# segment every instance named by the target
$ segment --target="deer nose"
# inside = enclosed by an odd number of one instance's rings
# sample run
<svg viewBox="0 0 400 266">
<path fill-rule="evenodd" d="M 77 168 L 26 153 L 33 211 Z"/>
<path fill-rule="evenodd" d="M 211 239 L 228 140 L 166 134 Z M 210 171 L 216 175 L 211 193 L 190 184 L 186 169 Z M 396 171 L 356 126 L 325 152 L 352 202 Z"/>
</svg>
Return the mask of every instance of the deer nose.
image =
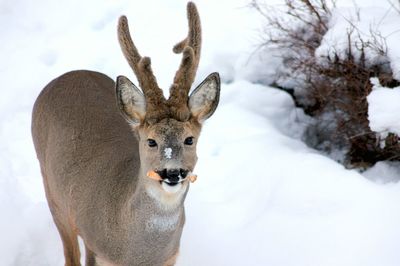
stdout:
<svg viewBox="0 0 400 266">
<path fill-rule="evenodd" d="M 184 169 L 163 169 L 163 170 L 158 172 L 162 179 L 169 179 L 169 181 L 174 182 L 179 182 L 179 181 L 180 178 L 184 179 L 187 175 L 189 171 Z"/>
<path fill-rule="evenodd" d="M 167 177 L 172 181 L 178 181 L 179 179 L 180 173 L 180 169 L 168 169 L 167 172 Z"/>
</svg>

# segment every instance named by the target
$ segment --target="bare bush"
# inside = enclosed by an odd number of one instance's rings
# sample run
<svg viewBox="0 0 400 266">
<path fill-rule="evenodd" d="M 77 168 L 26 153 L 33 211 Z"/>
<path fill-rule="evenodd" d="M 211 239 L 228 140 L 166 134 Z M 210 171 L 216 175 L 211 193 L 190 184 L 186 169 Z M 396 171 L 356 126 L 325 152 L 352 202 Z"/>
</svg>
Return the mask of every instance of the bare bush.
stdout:
<svg viewBox="0 0 400 266">
<path fill-rule="evenodd" d="M 273 8 L 254 0 L 251 5 L 256 9 L 266 18 L 267 24 L 265 28 L 263 45 L 280 49 L 285 70 L 277 80 L 278 87 L 290 92 L 297 106 L 303 108 L 306 113 L 314 118 L 315 122 L 308 127 L 305 138 L 307 143 L 316 148 L 332 154 L 340 149 L 345 155 L 343 163 L 350 167 L 368 166 L 382 160 L 398 160 L 400 152 L 398 137 L 392 134 L 385 140 L 386 145 L 382 146 L 378 135 L 370 129 L 368 119 L 368 106 L 367 97 L 372 88 L 371 77 L 378 77 L 382 85 L 386 87 L 394 87 L 400 85 L 398 81 L 394 80 L 387 55 L 387 49 L 385 40 L 378 31 L 371 31 L 370 36 L 367 41 L 362 38 L 360 32 L 350 20 L 347 32 L 346 47 L 338 52 L 333 44 L 328 53 L 316 56 L 316 52 L 329 28 L 329 24 L 335 5 L 335 1 L 319 0 L 285 0 L 284 6 L 280 8 Z M 293 87 L 286 87 L 284 80 L 292 80 Z M 373 53 L 374 60 L 370 60 L 369 53 Z"/>
</svg>

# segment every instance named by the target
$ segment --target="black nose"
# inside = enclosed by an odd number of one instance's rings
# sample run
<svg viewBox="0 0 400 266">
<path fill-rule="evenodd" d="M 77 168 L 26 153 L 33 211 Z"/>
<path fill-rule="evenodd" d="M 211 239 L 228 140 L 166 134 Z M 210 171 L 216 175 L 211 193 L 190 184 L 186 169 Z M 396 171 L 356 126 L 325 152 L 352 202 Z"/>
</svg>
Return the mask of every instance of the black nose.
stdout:
<svg viewBox="0 0 400 266">
<path fill-rule="evenodd" d="M 177 181 L 179 180 L 180 170 L 178 169 L 168 169 L 167 172 L 167 176 L 172 182 Z"/>
<path fill-rule="evenodd" d="M 186 177 L 189 171 L 184 169 L 163 169 L 162 171 L 158 171 L 158 173 L 161 177 L 163 179 L 167 179 L 172 182 L 179 182 L 179 180 L 180 176 L 183 180 Z"/>
</svg>

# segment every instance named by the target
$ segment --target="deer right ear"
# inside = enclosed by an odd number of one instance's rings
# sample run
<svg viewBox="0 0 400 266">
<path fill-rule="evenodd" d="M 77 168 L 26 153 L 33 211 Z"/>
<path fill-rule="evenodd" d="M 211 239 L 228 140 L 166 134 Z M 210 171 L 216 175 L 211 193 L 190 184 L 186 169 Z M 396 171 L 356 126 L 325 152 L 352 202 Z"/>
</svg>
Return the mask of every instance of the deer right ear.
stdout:
<svg viewBox="0 0 400 266">
<path fill-rule="evenodd" d="M 219 74 L 216 72 L 209 75 L 191 94 L 189 98 L 189 108 L 192 116 L 194 117 L 201 123 L 203 122 L 212 115 L 217 107 L 219 101 L 220 89 L 220 79 Z"/>
<path fill-rule="evenodd" d="M 117 79 L 116 85 L 117 103 L 120 110 L 122 114 L 129 123 L 135 125 L 143 122 L 146 112 L 146 103 L 145 98 L 142 92 L 127 78 L 123 76 L 118 76 Z"/>
</svg>

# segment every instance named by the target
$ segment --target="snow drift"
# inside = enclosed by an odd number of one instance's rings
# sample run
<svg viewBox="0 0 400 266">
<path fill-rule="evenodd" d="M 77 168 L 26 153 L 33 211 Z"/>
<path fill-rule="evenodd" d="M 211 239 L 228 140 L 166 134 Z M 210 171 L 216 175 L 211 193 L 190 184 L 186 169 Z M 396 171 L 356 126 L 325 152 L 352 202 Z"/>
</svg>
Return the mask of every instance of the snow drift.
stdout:
<svg viewBox="0 0 400 266">
<path fill-rule="evenodd" d="M 208 72 L 221 71 L 223 82 L 220 107 L 204 128 L 199 144 L 198 181 L 191 187 L 186 203 L 187 220 L 183 235 L 178 265 L 328 265 L 396 266 L 400 260 L 400 203 L 399 167 L 394 164 L 380 163 L 362 175 L 355 170 L 346 170 L 343 166 L 307 147 L 300 139 L 307 120 L 301 110 L 296 109 L 289 95 L 281 91 L 248 82 L 257 80 L 254 73 L 260 73 L 260 67 L 274 69 L 275 65 L 262 66 L 247 60 L 254 48 L 259 20 L 252 10 L 244 8 L 246 1 L 224 1 L 212 3 L 197 2 L 203 23 L 204 33 L 204 46 L 202 59 L 197 77 L 200 81 Z M 123 13 L 128 15 L 135 40 L 143 54 L 151 56 L 155 73 L 162 87 L 167 88 L 181 59 L 171 52 L 172 45 L 185 35 L 185 1 L 167 2 L 154 1 L 67 1 L 55 2 L 46 0 L 40 4 L 26 1 L 0 3 L 0 21 L 4 26 L 1 31 L 2 39 L 0 52 L 3 59 L 0 69 L 3 86 L 0 108 L 1 121 L 0 128 L 0 209 L 2 216 L 0 223 L 0 265 L 64 265 L 61 243 L 46 204 L 39 169 L 30 136 L 30 121 L 31 109 L 36 96 L 47 82 L 66 71 L 83 68 L 101 71 L 112 77 L 123 74 L 133 77 L 119 50 L 115 29 L 118 16 Z M 393 45 L 393 55 L 400 49 Z M 393 64 L 400 64 L 398 57 Z M 368 5 L 367 1 L 358 5 Z"/>
</svg>

